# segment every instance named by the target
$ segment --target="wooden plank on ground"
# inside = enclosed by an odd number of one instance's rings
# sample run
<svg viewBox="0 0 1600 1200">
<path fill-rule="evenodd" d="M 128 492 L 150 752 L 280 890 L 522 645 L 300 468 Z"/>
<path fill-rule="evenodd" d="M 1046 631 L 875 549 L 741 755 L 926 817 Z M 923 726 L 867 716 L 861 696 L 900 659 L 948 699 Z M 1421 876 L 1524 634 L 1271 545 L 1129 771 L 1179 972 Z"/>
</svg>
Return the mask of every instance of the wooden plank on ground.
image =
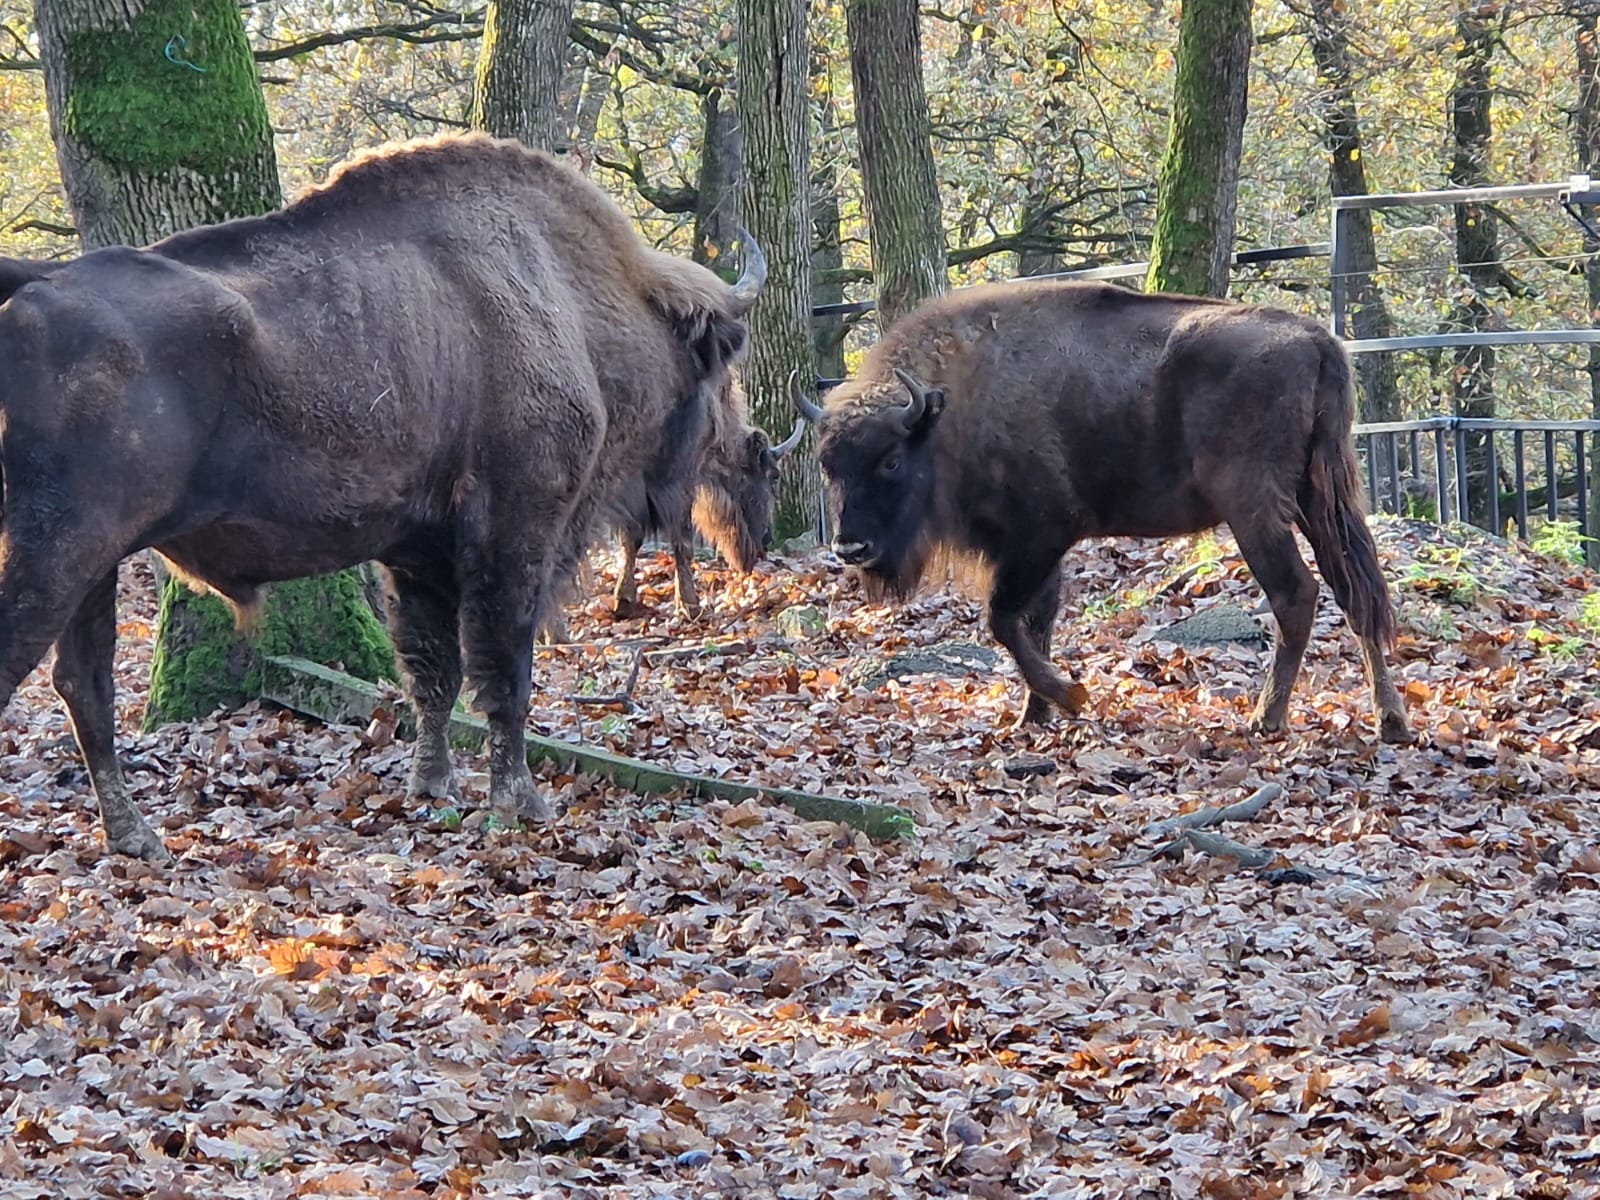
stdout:
<svg viewBox="0 0 1600 1200">
<path fill-rule="evenodd" d="M 529 733 L 525 735 L 529 762 L 550 761 L 565 769 L 600 775 L 633 792 L 648 794 L 682 792 L 692 797 L 713 797 L 737 801 L 756 798 L 788 807 L 804 819 L 838 821 L 880 839 L 908 837 L 916 833 L 913 815 L 899 807 L 680 772 L 605 751 Z M 374 684 L 306 660 L 275 655 L 263 660 L 261 698 L 329 724 L 365 726 L 379 709 L 393 710 L 403 737 L 415 734 L 411 708 Z M 478 749 L 487 743 L 488 729 L 484 719 L 457 711 L 451 716 L 451 743 L 462 748 Z"/>
</svg>

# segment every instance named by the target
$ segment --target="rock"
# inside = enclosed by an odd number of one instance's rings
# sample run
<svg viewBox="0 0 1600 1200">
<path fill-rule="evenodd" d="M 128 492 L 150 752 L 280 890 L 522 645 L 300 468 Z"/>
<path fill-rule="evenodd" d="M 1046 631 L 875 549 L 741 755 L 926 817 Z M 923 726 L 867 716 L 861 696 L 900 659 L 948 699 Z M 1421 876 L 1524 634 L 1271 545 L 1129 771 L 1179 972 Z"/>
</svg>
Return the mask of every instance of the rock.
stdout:
<svg viewBox="0 0 1600 1200">
<path fill-rule="evenodd" d="M 1053 774 L 1059 769 L 1056 761 L 1047 757 L 1032 755 L 1018 755 L 1005 760 L 1002 766 L 1003 772 L 1011 778 L 1018 779 Z"/>
<path fill-rule="evenodd" d="M 829 632 L 825 613 L 820 607 L 813 605 L 796 605 L 782 610 L 776 615 L 775 625 L 779 633 L 794 640 L 806 640 L 824 636 Z"/>
<path fill-rule="evenodd" d="M 816 549 L 821 544 L 815 530 L 807 530 L 796 536 L 783 540 L 778 547 L 783 554 L 804 554 Z"/>
<path fill-rule="evenodd" d="M 881 660 L 864 660 L 846 672 L 844 680 L 849 686 L 871 688 L 880 686 L 889 680 L 929 674 L 947 677 L 959 677 L 992 673 L 998 661 L 998 653 L 990 648 L 967 642 L 949 642 L 901 651 Z"/>
<path fill-rule="evenodd" d="M 1153 632 L 1149 638 L 1191 647 L 1237 644 L 1265 646 L 1269 639 L 1264 626 L 1243 609 L 1230 605 L 1215 605 Z"/>
</svg>

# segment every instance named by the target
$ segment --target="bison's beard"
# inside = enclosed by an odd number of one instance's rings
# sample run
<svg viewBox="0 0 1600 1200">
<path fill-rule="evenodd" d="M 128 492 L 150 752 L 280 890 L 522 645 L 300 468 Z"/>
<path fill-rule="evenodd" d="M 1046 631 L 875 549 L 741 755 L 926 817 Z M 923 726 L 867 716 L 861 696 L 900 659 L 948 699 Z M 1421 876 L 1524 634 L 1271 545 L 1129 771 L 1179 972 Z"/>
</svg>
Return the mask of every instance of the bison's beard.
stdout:
<svg viewBox="0 0 1600 1200">
<path fill-rule="evenodd" d="M 858 568 L 865 594 L 872 603 L 894 602 L 903 603 L 914 597 L 930 579 L 935 583 L 952 582 L 961 590 L 978 597 L 986 596 L 992 585 L 992 566 L 976 552 L 963 549 L 937 539 L 924 530 L 912 539 L 903 552 L 893 559 L 881 557 L 868 567 Z"/>
<path fill-rule="evenodd" d="M 735 569 L 743 573 L 749 573 L 762 556 L 762 548 L 746 522 L 742 520 L 739 510 L 732 497 L 720 488 L 701 486 L 696 493 L 692 514 L 694 525 Z"/>
</svg>

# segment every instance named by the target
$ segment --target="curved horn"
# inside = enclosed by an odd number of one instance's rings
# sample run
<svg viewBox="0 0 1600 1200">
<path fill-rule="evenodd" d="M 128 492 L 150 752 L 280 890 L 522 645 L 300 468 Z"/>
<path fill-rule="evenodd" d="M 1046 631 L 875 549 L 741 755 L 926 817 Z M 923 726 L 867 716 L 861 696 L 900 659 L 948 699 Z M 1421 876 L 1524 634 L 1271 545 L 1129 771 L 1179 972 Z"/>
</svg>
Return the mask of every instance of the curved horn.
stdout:
<svg viewBox="0 0 1600 1200">
<path fill-rule="evenodd" d="M 810 400 L 799 386 L 797 380 L 797 371 L 792 370 L 789 376 L 792 402 L 797 411 L 804 420 L 813 424 L 820 424 L 825 416 L 823 408 Z"/>
<path fill-rule="evenodd" d="M 805 418 L 801 417 L 797 419 L 791 435 L 780 443 L 771 447 L 771 453 L 775 459 L 780 459 L 794 449 L 799 443 L 804 433 L 807 423 Z"/>
<path fill-rule="evenodd" d="M 895 375 L 910 394 L 911 398 L 900 411 L 900 421 L 909 432 L 922 418 L 926 410 L 928 388 L 908 372 L 897 367 L 893 369 Z"/>
<path fill-rule="evenodd" d="M 743 272 L 733 288 L 734 309 L 741 316 L 753 306 L 767 278 L 767 264 L 764 254 L 755 239 L 741 226 L 735 226 L 736 232 L 744 254 L 744 265 Z"/>
</svg>

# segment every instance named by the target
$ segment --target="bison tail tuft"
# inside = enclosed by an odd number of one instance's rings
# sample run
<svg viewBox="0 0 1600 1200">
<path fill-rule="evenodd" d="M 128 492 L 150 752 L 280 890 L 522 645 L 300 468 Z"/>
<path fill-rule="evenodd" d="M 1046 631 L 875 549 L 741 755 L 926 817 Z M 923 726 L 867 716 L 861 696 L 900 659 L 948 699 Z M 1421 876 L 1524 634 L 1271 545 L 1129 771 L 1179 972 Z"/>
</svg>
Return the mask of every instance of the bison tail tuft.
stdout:
<svg viewBox="0 0 1600 1200">
<path fill-rule="evenodd" d="M 1393 644 L 1395 620 L 1391 597 L 1367 521 L 1351 434 L 1354 417 L 1354 388 L 1349 359 L 1342 345 L 1330 342 L 1323 354 L 1314 401 L 1315 409 L 1307 469 L 1299 490 L 1300 527 L 1312 546 L 1319 569 L 1356 633 L 1387 649 Z"/>
</svg>

